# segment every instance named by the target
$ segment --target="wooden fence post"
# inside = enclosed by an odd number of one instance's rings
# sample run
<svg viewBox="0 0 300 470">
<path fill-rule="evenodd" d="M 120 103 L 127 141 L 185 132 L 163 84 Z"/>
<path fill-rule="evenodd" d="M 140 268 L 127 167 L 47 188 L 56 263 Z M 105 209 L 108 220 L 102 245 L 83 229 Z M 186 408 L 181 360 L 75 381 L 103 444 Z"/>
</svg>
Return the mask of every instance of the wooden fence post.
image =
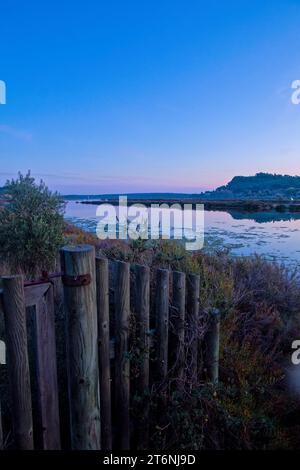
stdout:
<svg viewBox="0 0 300 470">
<path fill-rule="evenodd" d="M 213 383 L 217 385 L 219 378 L 219 352 L 220 330 L 220 313 L 218 309 L 213 309 L 210 313 L 210 317 L 208 321 L 208 329 L 205 335 L 204 340 L 204 369 L 207 375 L 208 380 Z"/>
<path fill-rule="evenodd" d="M 108 259 L 96 257 L 96 264 L 97 292 L 98 321 L 99 347 L 100 392 L 101 424 L 101 432 L 102 450 L 112 450 L 112 435 L 111 412 L 111 381 L 110 358 L 110 339 L 109 304 L 109 280 Z"/>
<path fill-rule="evenodd" d="M 98 362 L 98 345 L 96 284 L 95 265 L 95 248 L 87 244 L 77 246 L 66 246 L 61 251 L 62 261 L 65 305 L 66 311 L 68 379 L 70 407 L 71 433 L 71 447 L 75 450 L 96 450 L 101 448 L 100 437 L 99 375 Z"/>
<path fill-rule="evenodd" d="M 28 356 L 25 303 L 23 277 L 20 275 L 16 276 L 3 277 L 3 299 L 5 322 L 8 372 L 10 381 L 12 402 L 12 411 L 13 429 L 15 441 L 17 448 L 21 450 L 33 450 L 33 444 L 32 407 L 31 399 L 30 377 Z"/>
<path fill-rule="evenodd" d="M 57 364 L 55 332 L 54 307 L 53 288 L 51 284 L 46 293 L 41 297 L 36 305 L 36 310 L 34 316 L 35 337 L 36 351 L 36 371 L 38 399 L 40 436 L 42 444 L 43 450 L 59 450 L 61 446 L 60 441 L 60 431 L 59 408 L 58 395 Z"/>
<path fill-rule="evenodd" d="M 0 342 L 0 368 L 2 364 L 6 364 L 6 349 L 5 344 L 1 339 Z M 3 440 L 3 433 L 2 422 L 1 403 L 1 394 L 0 397 L 0 450 L 3 450 L 4 443 Z M 0 296 L 1 297 L 0 302 L 0 316 L 2 313 L 2 292 Z"/>
<path fill-rule="evenodd" d="M 169 271 L 165 269 L 157 269 L 156 288 L 156 319 L 157 341 L 157 380 L 160 382 L 164 381 L 167 376 L 168 368 L 168 349 L 169 305 Z"/>
<path fill-rule="evenodd" d="M 185 308 L 186 294 L 185 296 L 186 288 L 186 277 L 184 273 L 175 271 L 173 274 L 173 296 L 171 320 L 170 339 L 170 352 L 171 368 L 175 370 L 172 376 L 180 381 L 182 381 L 184 377 L 184 371 L 185 353 L 184 348 L 185 326 Z"/>
<path fill-rule="evenodd" d="M 140 353 L 140 360 L 139 375 L 137 387 L 140 397 L 142 397 L 142 407 L 140 419 L 138 424 L 137 443 L 138 449 L 147 449 L 149 440 L 149 401 L 145 395 L 149 390 L 149 356 L 150 350 L 149 331 L 150 327 L 149 323 L 150 307 L 150 271 L 149 267 L 140 265 L 135 265 L 135 310 L 137 321 L 137 329 L 138 345 Z"/>
<path fill-rule="evenodd" d="M 189 365 L 188 374 L 191 380 L 196 380 L 198 372 L 198 336 L 197 332 L 199 327 L 199 306 L 200 284 L 200 276 L 195 274 L 189 274 L 187 277 L 187 312 L 188 334 L 187 333 L 188 341 L 188 358 Z"/>
<path fill-rule="evenodd" d="M 0 403 L 0 451 L 3 450 L 3 434 L 2 421 L 1 404 L 1 400 Z"/>
<path fill-rule="evenodd" d="M 130 449 L 130 419 L 129 415 L 130 395 L 130 363 L 128 355 L 129 316 L 130 310 L 130 267 L 128 263 L 117 261 L 115 265 L 116 269 L 115 302 L 115 318 L 116 332 L 115 355 L 115 385 L 116 405 L 117 427 L 117 448 L 124 450 Z"/>
</svg>

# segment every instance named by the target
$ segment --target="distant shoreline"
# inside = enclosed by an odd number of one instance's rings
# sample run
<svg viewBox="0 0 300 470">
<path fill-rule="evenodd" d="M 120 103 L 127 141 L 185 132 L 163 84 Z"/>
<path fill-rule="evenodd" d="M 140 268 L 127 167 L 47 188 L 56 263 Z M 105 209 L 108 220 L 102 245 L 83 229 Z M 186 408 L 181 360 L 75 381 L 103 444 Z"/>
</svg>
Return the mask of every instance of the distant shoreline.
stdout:
<svg viewBox="0 0 300 470">
<path fill-rule="evenodd" d="M 148 207 L 155 203 L 160 205 L 166 203 L 169 205 L 178 204 L 182 206 L 185 204 L 203 204 L 206 210 L 212 211 L 233 210 L 231 209 L 250 212 L 267 212 L 271 211 L 284 212 L 300 212 L 300 201 L 279 201 L 247 200 L 209 200 L 192 197 L 193 198 L 167 198 L 169 199 L 153 198 L 146 199 L 141 198 L 133 199 L 128 199 L 128 204 L 143 204 Z M 105 199 L 92 200 L 75 201 L 80 204 L 97 205 L 104 203 L 110 204 L 115 206 L 119 205 L 119 198 L 109 198 Z"/>
</svg>

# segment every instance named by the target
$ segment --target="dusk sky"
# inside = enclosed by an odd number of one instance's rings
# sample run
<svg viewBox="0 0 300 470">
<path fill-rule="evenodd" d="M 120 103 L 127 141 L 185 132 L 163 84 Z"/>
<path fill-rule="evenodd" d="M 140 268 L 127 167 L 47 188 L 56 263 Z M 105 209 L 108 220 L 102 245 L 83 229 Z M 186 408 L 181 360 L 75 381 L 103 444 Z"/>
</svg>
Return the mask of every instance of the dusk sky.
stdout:
<svg viewBox="0 0 300 470">
<path fill-rule="evenodd" d="M 44 179 L 49 186 L 64 193 L 187 192 L 197 192 L 224 184 L 235 175 L 247 175 L 262 171 L 300 175 L 300 107 L 291 103 L 291 83 L 300 78 L 300 0 L 198 1 L 187 0 L 51 1 L 1 1 L 0 20 L 0 79 L 6 82 L 8 104 L 0 106 L 0 185 L 20 171 L 25 172 L 30 168 L 33 175 Z"/>
</svg>

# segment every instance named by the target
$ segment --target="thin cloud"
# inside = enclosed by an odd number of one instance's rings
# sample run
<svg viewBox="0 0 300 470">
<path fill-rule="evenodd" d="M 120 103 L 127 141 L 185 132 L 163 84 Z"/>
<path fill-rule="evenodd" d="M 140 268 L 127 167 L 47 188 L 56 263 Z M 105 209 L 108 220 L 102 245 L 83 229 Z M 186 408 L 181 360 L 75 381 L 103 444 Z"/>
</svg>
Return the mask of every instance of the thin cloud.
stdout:
<svg viewBox="0 0 300 470">
<path fill-rule="evenodd" d="M 0 125 L 0 133 L 2 133 L 10 136 L 14 138 L 28 142 L 32 140 L 32 134 L 29 132 L 25 130 L 15 128 L 9 125 L 1 124 Z"/>
<path fill-rule="evenodd" d="M 66 173 L 57 174 L 43 173 L 31 172 L 32 176 L 37 177 L 53 179 L 69 179 L 74 182 L 79 181 L 86 182 L 105 183 L 122 181 L 125 182 L 148 182 L 153 180 L 153 177 L 142 176 L 120 175 L 102 175 L 98 177 L 92 174 L 88 174 Z"/>
</svg>

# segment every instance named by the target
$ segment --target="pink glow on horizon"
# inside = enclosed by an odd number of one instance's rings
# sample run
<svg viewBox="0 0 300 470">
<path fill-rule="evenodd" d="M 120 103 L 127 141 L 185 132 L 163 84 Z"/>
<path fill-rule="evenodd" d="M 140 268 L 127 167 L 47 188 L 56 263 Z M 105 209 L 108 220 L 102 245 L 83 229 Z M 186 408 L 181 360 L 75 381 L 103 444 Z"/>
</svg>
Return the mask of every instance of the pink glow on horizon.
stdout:
<svg viewBox="0 0 300 470">
<path fill-rule="evenodd" d="M 43 174 L 32 171 L 31 174 L 38 182 L 41 178 L 51 190 L 56 190 L 63 194 L 97 194 L 148 193 L 169 193 L 198 193 L 214 189 L 227 183 L 234 175 L 226 177 L 217 177 L 210 175 L 200 173 L 199 177 L 199 181 L 195 181 L 195 174 L 192 179 L 184 175 L 180 178 L 177 176 L 168 178 L 164 176 L 158 176 L 154 178 L 149 176 L 104 176 L 98 177 L 94 175 L 84 174 L 73 174 L 67 173 L 59 175 L 53 174 Z M 2 174 L 0 178 L 0 186 L 4 185 L 7 179 L 15 178 L 17 174 Z M 23 169 L 20 171 L 24 174 L 28 171 Z"/>
<path fill-rule="evenodd" d="M 159 183 L 153 184 L 149 183 L 147 184 L 143 183 L 139 184 L 136 180 L 132 184 L 120 180 L 120 182 L 106 183 L 100 183 L 96 184 L 92 182 L 88 184 L 77 183 L 71 183 L 67 184 L 61 183 L 47 183 L 51 189 L 58 191 L 65 194 L 70 194 L 74 193 L 79 194 L 109 194 L 114 193 L 118 194 L 125 193 L 145 193 L 150 192 L 165 193 L 169 192 L 178 193 L 198 193 L 214 189 L 220 185 L 198 185 L 178 184 L 171 182 L 167 184 Z"/>
</svg>

